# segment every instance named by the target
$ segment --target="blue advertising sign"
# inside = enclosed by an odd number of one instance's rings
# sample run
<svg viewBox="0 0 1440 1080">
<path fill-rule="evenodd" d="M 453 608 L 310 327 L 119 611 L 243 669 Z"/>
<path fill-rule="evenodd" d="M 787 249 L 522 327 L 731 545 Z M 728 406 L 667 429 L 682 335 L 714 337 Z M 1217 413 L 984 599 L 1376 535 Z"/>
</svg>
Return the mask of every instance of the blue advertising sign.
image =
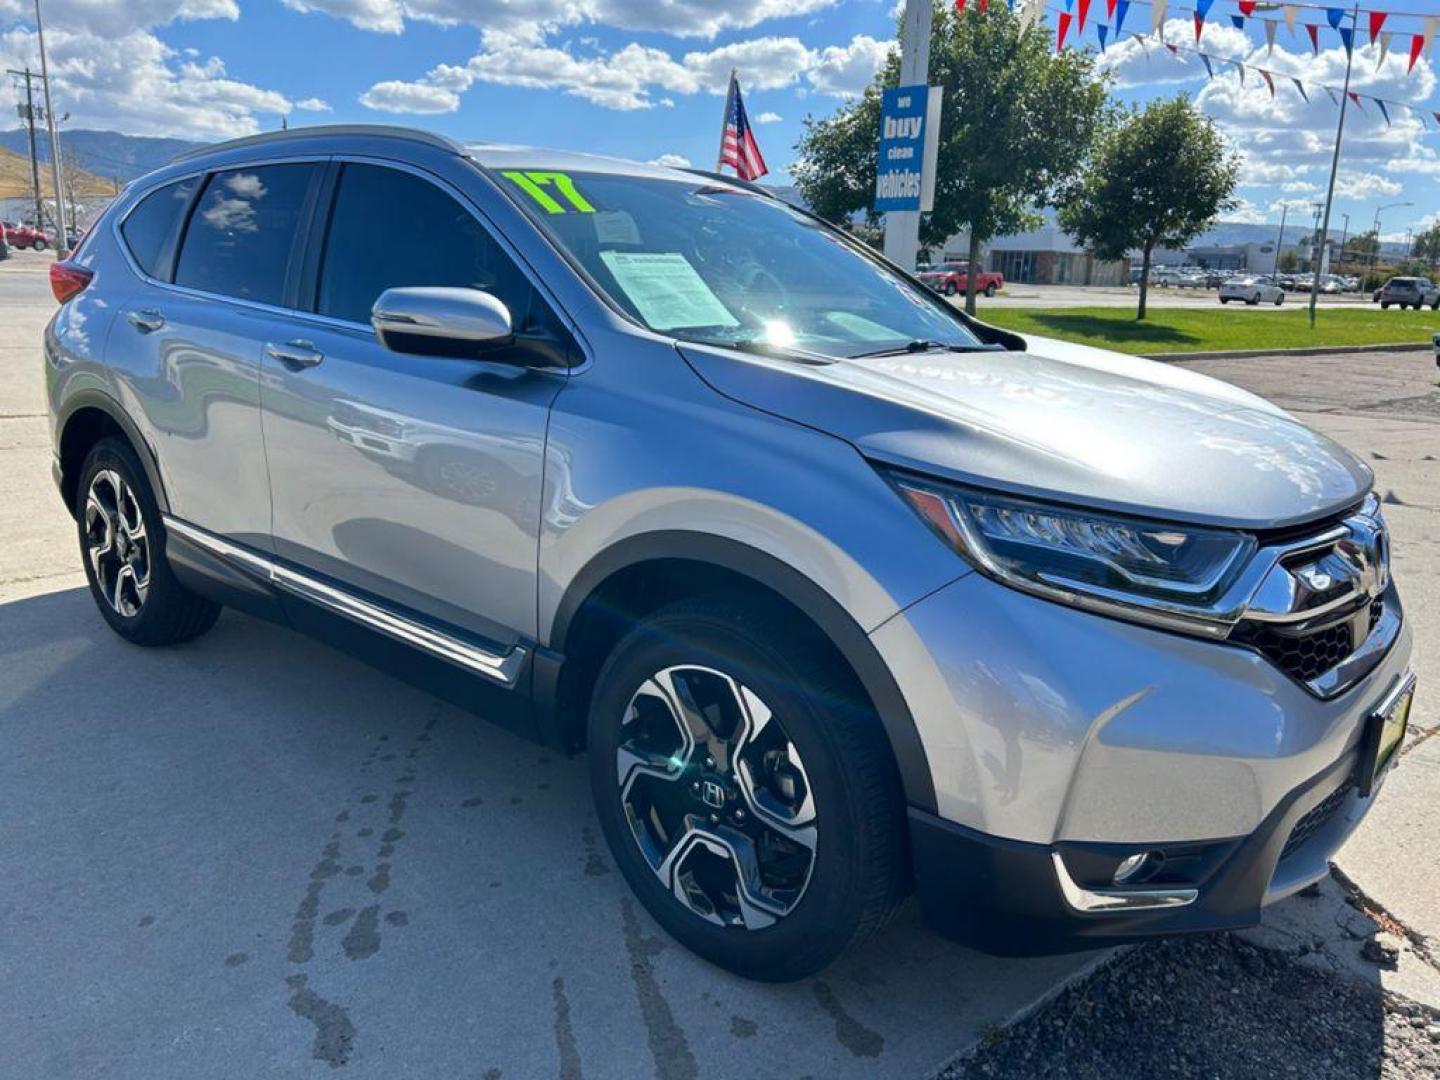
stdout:
<svg viewBox="0 0 1440 1080">
<path fill-rule="evenodd" d="M 930 113 L 930 88 L 922 85 L 886 89 L 882 96 L 881 126 L 874 209 L 880 211 L 929 210 L 924 203 L 925 189 L 927 126 Z"/>
</svg>

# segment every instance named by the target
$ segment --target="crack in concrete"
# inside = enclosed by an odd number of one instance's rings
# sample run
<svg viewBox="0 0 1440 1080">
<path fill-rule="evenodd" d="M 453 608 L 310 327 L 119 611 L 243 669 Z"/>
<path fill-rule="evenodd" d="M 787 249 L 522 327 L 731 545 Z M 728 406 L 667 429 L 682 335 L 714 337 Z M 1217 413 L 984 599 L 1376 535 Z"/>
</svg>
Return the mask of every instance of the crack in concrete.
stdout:
<svg viewBox="0 0 1440 1080">
<path fill-rule="evenodd" d="M 1336 864 L 1330 863 L 1331 874 L 1346 894 L 1346 899 L 1358 910 L 1386 929 L 1393 925 L 1407 941 L 1418 958 L 1440 973 L 1440 959 L 1433 950 L 1427 936 L 1409 926 L 1386 907 L 1367 893 Z"/>
</svg>

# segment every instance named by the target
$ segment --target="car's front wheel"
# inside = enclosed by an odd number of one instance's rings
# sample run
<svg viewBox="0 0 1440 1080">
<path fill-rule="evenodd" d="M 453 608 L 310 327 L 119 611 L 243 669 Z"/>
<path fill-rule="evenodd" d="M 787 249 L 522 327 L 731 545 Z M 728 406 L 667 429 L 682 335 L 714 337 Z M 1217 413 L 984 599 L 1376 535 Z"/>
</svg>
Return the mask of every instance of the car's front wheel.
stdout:
<svg viewBox="0 0 1440 1080">
<path fill-rule="evenodd" d="M 695 953 L 737 974 L 771 982 L 811 975 L 882 924 L 903 897 L 903 801 L 894 763 L 878 720 L 859 695 L 842 662 L 810 633 L 799 616 L 778 605 L 699 599 L 672 605 L 638 625 L 617 646 L 598 678 L 588 728 L 591 783 L 599 817 L 615 862 L 646 909 L 670 934 Z"/>
<path fill-rule="evenodd" d="M 957 295 L 958 290 L 956 285 L 953 281 L 946 283 L 943 289 L 944 296 L 951 297 Z"/>
<path fill-rule="evenodd" d="M 1284 293 L 1279 293 L 1274 300 L 1274 305 L 1278 307 L 1284 304 L 1285 297 Z"/>
<path fill-rule="evenodd" d="M 993 282 L 986 285 L 984 291 L 984 295 L 988 298 L 992 298 L 996 295 L 997 289 L 996 285 Z"/>
<path fill-rule="evenodd" d="M 186 589 L 174 576 L 164 555 L 164 536 L 158 508 L 143 470 L 130 447 L 115 438 L 99 440 L 85 460 L 77 489 L 75 513 L 85 572 L 95 603 L 111 628 L 130 642 L 141 645 L 167 645 L 189 640 L 209 630 L 219 616 L 220 606 Z"/>
</svg>

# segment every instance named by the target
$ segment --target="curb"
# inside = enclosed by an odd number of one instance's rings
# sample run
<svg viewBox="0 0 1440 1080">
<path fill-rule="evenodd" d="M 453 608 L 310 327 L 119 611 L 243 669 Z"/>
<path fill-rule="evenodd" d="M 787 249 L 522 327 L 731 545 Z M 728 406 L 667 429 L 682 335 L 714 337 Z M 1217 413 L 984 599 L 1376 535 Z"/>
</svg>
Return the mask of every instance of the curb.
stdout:
<svg viewBox="0 0 1440 1080">
<path fill-rule="evenodd" d="M 1375 352 L 1394 352 L 1427 351 L 1433 347 L 1432 342 L 1408 343 L 1381 343 L 1383 344 L 1319 347 L 1321 346 L 1284 349 L 1185 352 L 1176 352 L 1145 355 L 1145 359 L 1166 362 L 1178 362 L 1225 359 L 1240 359 L 1370 353 Z"/>
</svg>

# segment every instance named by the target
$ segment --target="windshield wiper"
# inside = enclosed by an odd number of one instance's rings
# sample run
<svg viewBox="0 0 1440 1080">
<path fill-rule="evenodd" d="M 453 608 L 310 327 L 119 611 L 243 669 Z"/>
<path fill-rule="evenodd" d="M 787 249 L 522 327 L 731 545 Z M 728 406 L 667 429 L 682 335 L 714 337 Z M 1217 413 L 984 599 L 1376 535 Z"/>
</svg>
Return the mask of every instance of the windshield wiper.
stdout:
<svg viewBox="0 0 1440 1080">
<path fill-rule="evenodd" d="M 961 353 L 988 351 L 998 351 L 1002 348 L 996 344 L 984 343 L 951 343 L 920 339 L 916 339 L 898 347 L 891 347 L 851 355 L 850 359 L 881 357 L 925 352 L 939 350 Z"/>
</svg>

